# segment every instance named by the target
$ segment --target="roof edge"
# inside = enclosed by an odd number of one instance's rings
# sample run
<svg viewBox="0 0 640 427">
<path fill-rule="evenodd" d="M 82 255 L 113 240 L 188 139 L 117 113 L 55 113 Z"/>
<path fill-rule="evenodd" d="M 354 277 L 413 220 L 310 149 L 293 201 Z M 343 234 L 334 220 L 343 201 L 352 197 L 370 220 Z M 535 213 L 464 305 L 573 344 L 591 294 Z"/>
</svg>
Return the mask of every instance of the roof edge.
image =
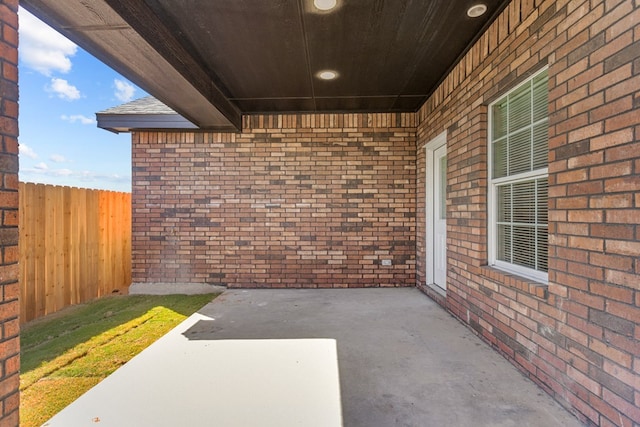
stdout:
<svg viewBox="0 0 640 427">
<path fill-rule="evenodd" d="M 139 113 L 135 114 L 124 114 L 96 113 L 97 125 L 98 127 L 115 133 L 130 132 L 143 129 L 168 130 L 197 130 L 200 128 L 178 114 L 143 114 Z"/>
</svg>

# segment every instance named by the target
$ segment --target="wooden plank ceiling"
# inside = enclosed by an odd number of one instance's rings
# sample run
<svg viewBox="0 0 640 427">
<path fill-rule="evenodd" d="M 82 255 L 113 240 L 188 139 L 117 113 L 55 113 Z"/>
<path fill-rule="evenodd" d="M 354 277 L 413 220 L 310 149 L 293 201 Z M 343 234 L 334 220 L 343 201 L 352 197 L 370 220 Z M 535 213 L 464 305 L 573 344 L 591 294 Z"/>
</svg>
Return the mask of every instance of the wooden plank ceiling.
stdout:
<svg viewBox="0 0 640 427">
<path fill-rule="evenodd" d="M 314 6 L 314 0 L 22 0 L 22 5 L 84 48 L 202 128 L 239 128 L 242 114 L 281 112 L 388 112 L 417 110 L 442 79 L 483 30 L 507 4 L 508 0 L 479 0 L 487 6 L 487 13 L 474 19 L 467 16 L 467 8 L 479 2 L 471 0 L 337 0 L 337 6 L 329 11 L 321 11 Z M 316 75 L 322 70 L 334 70 L 338 76 L 333 80 L 322 80 Z"/>
</svg>

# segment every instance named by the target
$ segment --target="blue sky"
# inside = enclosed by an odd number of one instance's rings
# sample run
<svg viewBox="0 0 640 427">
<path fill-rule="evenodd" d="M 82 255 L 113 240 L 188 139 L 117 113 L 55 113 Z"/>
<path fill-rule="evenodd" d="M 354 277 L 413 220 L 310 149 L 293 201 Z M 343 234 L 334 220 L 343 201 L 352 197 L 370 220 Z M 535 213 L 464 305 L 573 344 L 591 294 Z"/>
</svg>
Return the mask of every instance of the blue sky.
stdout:
<svg viewBox="0 0 640 427">
<path fill-rule="evenodd" d="M 19 83 L 20 87 L 20 181 L 130 192 L 131 188 L 131 134 L 116 134 L 97 128 L 94 113 L 146 95 L 142 90 L 40 21 L 24 9 L 20 9 Z"/>
</svg>

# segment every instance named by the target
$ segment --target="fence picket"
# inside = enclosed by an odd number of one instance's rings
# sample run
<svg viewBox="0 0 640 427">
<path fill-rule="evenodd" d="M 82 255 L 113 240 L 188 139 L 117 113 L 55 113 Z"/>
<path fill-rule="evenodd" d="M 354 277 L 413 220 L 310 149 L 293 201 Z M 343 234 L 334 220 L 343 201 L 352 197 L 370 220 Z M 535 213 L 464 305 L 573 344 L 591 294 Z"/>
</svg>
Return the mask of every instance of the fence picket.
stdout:
<svg viewBox="0 0 640 427">
<path fill-rule="evenodd" d="M 68 305 L 84 302 L 97 297 L 110 294 L 115 290 L 123 290 L 129 286 L 131 279 L 131 197 L 129 193 L 122 193 L 27 183 L 19 183 L 20 211 L 19 215 L 20 249 L 21 323 L 55 312 Z"/>
</svg>

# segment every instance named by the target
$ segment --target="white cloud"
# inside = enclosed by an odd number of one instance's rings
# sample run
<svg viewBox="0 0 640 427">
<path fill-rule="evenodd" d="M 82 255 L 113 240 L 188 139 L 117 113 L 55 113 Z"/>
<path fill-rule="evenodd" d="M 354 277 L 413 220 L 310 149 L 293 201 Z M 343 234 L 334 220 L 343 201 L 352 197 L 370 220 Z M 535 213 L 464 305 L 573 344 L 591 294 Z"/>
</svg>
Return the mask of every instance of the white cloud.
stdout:
<svg viewBox="0 0 640 427">
<path fill-rule="evenodd" d="M 55 177 L 56 176 L 69 176 L 73 175 L 73 171 L 69 169 L 59 169 L 52 171 Z"/>
<path fill-rule="evenodd" d="M 21 60 L 26 66 L 35 70 L 46 76 L 50 76 L 54 71 L 64 73 L 71 71 L 72 63 L 70 58 L 74 56 L 77 50 L 77 46 L 28 12 L 20 7 L 19 11 L 20 29 L 20 43 L 19 50 Z"/>
<path fill-rule="evenodd" d="M 131 83 L 118 79 L 114 79 L 115 94 L 114 94 L 117 99 L 123 102 L 128 102 L 132 100 L 134 96 L 135 91 L 135 87 Z"/>
<path fill-rule="evenodd" d="M 55 169 L 42 162 L 31 168 L 21 168 L 20 173 L 20 179 L 24 182 L 39 182 L 60 185 L 94 188 L 102 188 L 120 191 L 130 191 L 131 175 L 110 174 L 106 174 L 88 170 L 76 171 L 66 168 Z"/>
<path fill-rule="evenodd" d="M 26 144 L 22 143 L 20 143 L 19 148 L 19 154 L 22 156 L 28 157 L 32 159 L 36 159 L 38 156 L 36 152 L 30 147 Z"/>
<path fill-rule="evenodd" d="M 48 158 L 52 161 L 56 163 L 64 163 L 69 161 L 62 155 L 58 154 L 57 154 L 53 154 Z"/>
<path fill-rule="evenodd" d="M 60 117 L 61 119 L 70 123 L 75 123 L 77 122 L 84 125 L 88 125 L 96 123 L 97 122 L 93 119 L 80 114 L 75 114 L 77 115 L 61 115 Z"/>
<path fill-rule="evenodd" d="M 71 101 L 75 100 L 80 99 L 81 95 L 80 91 L 74 86 L 68 83 L 68 81 L 63 79 L 57 78 L 52 78 L 50 86 L 47 87 L 47 90 L 56 94 L 60 99 Z"/>
</svg>

